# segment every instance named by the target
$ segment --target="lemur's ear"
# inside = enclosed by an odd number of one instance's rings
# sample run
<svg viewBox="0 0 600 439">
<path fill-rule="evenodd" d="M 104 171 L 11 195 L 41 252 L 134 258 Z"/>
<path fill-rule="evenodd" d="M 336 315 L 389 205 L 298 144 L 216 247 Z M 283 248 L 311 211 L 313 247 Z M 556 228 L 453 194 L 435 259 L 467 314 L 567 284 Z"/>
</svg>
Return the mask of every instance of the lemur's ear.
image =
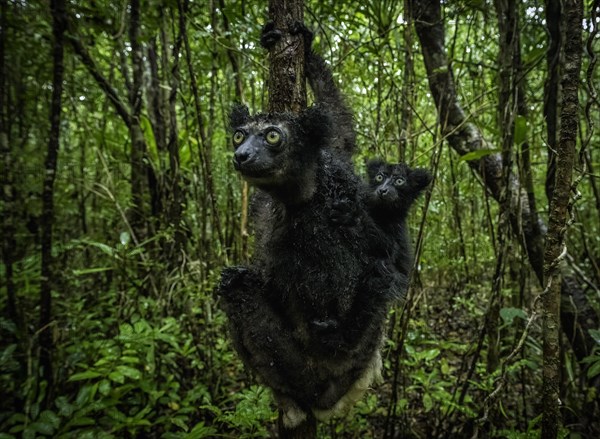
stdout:
<svg viewBox="0 0 600 439">
<path fill-rule="evenodd" d="M 410 184 L 415 188 L 417 196 L 427 188 L 431 182 L 433 178 L 431 173 L 426 169 L 422 168 L 418 168 L 411 171 L 409 177 Z"/>
<path fill-rule="evenodd" d="M 230 128 L 234 129 L 240 126 L 245 124 L 250 116 L 249 111 L 247 106 L 239 104 L 234 105 L 231 111 L 229 119 L 230 123 Z"/>
</svg>

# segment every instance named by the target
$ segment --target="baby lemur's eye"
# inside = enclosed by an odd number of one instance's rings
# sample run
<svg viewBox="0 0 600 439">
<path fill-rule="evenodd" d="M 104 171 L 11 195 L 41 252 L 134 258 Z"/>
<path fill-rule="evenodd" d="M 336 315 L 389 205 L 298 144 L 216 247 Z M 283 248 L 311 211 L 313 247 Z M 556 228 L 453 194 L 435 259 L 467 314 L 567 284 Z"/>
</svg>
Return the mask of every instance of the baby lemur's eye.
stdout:
<svg viewBox="0 0 600 439">
<path fill-rule="evenodd" d="M 278 130 L 272 129 L 266 133 L 265 138 L 268 144 L 272 146 L 278 145 L 281 141 L 282 137 L 281 133 Z"/>
<path fill-rule="evenodd" d="M 239 146 L 243 141 L 245 138 L 245 133 L 239 130 L 235 132 L 233 136 L 233 142 L 235 146 Z"/>
<path fill-rule="evenodd" d="M 405 178 L 401 177 L 400 177 L 396 179 L 394 184 L 396 185 L 394 186 L 400 186 L 404 185 L 406 181 Z"/>
<path fill-rule="evenodd" d="M 379 174 L 375 176 L 375 182 L 380 183 L 384 180 L 384 178 L 382 174 Z"/>
</svg>

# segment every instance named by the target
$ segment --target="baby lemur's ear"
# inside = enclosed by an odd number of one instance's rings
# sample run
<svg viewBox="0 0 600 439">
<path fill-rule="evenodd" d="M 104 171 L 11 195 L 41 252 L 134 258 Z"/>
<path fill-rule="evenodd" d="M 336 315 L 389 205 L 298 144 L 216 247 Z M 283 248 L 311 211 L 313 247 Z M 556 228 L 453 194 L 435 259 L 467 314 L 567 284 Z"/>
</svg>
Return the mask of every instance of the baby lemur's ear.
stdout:
<svg viewBox="0 0 600 439">
<path fill-rule="evenodd" d="M 433 178 L 431 173 L 426 169 L 422 168 L 418 168 L 411 171 L 409 176 L 409 180 L 412 186 L 415 188 L 417 196 L 428 187 L 431 182 Z"/>
<path fill-rule="evenodd" d="M 385 164 L 384 160 L 380 158 L 375 158 L 369 160 L 366 165 L 367 174 L 369 178 L 370 179 L 374 178 L 380 170 Z"/>
<path fill-rule="evenodd" d="M 300 113 L 298 121 L 304 137 L 309 147 L 317 149 L 322 148 L 327 146 L 330 140 L 332 129 L 331 125 L 332 121 L 328 111 L 321 105 L 317 104 L 306 109 Z"/>
</svg>

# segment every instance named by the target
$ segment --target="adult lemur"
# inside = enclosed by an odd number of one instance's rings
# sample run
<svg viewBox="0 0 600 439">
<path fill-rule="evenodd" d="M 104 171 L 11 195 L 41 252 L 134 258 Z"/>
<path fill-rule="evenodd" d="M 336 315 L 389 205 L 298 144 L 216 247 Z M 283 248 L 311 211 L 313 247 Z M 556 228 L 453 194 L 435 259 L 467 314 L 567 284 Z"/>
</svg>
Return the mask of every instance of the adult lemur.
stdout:
<svg viewBox="0 0 600 439">
<path fill-rule="evenodd" d="M 298 114 L 283 113 L 250 115 L 246 107 L 236 107 L 231 114 L 235 169 L 258 190 L 253 204 L 256 227 L 256 245 L 253 263 L 250 267 L 230 267 L 224 270 L 219 288 L 229 320 L 236 349 L 244 361 L 274 393 L 288 426 L 295 426 L 310 409 L 318 416 L 342 409 L 361 395 L 379 373 L 381 360 L 379 351 L 386 313 L 395 291 L 406 289 L 407 276 L 397 271 L 389 255 L 389 239 L 372 218 L 364 202 L 364 185 L 354 171 L 349 157 L 355 146 L 352 114 L 346 105 L 324 61 L 310 49 L 311 35 L 299 26 L 305 36 L 307 77 L 315 96 L 315 105 Z M 262 41 L 267 47 L 282 35 L 271 26 L 266 26 Z"/>
</svg>

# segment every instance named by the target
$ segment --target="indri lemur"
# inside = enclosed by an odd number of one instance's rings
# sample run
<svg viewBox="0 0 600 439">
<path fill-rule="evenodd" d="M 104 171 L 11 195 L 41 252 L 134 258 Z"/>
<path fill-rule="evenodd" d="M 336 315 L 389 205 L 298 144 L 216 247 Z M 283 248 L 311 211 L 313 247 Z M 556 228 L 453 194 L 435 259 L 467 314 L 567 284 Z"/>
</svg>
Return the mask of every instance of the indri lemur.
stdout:
<svg viewBox="0 0 600 439">
<path fill-rule="evenodd" d="M 390 239 L 385 243 L 379 243 L 383 251 L 387 252 L 396 269 L 401 275 L 401 279 L 410 275 L 414 260 L 406 220 L 410 209 L 414 203 L 431 182 L 432 176 L 428 170 L 420 168 L 412 169 L 404 163 L 392 164 L 386 162 L 381 159 L 373 159 L 366 163 L 368 180 L 364 197 L 372 218 Z M 407 290 L 405 284 L 396 284 L 396 288 L 389 289 L 389 300 L 395 301 L 402 300 Z M 321 328 L 325 329 L 337 323 L 334 319 L 321 324 Z"/>
<path fill-rule="evenodd" d="M 367 388 L 378 373 L 381 361 L 379 351 L 391 291 L 406 288 L 407 277 L 397 272 L 393 263 L 382 249 L 389 239 L 371 217 L 364 202 L 364 185 L 354 172 L 349 156 L 355 145 L 351 113 L 335 85 L 330 71 L 322 59 L 309 49 L 306 53 L 306 74 L 315 95 L 315 105 L 299 114 L 259 114 L 252 117 L 245 107 L 236 107 L 231 114 L 235 169 L 258 190 L 253 204 L 256 226 L 256 244 L 254 260 L 250 267 L 231 267 L 224 270 L 219 288 L 230 322 L 235 346 L 247 366 L 254 370 L 265 384 L 272 388 L 289 426 L 298 424 L 308 409 L 318 415 L 325 411 L 341 408 Z M 267 26 L 262 42 L 271 45 L 281 34 Z M 306 45 L 310 49 L 310 35 L 301 28 L 306 38 Z"/>
<path fill-rule="evenodd" d="M 412 169 L 404 163 L 394 164 L 387 163 L 380 159 L 372 159 L 367 164 L 367 170 L 369 190 L 367 197 L 367 201 L 372 217 L 388 236 L 393 237 L 393 246 L 391 250 L 392 259 L 398 271 L 408 276 L 413 265 L 413 258 L 406 220 L 409 211 L 414 202 L 431 183 L 432 176 L 428 170 L 420 168 Z"/>
</svg>

